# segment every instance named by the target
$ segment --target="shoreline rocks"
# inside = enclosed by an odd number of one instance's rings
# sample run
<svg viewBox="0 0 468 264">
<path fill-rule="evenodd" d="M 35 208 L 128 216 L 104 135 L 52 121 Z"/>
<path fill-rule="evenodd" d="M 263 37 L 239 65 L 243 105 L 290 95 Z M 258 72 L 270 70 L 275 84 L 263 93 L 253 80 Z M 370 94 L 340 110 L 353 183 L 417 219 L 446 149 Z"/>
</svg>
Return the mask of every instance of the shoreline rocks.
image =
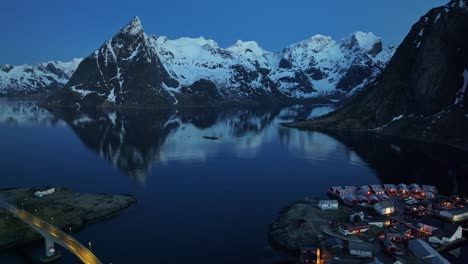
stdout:
<svg viewBox="0 0 468 264">
<path fill-rule="evenodd" d="M 19 208 L 27 211 L 60 228 L 68 233 L 70 228 L 75 232 L 89 224 L 94 223 L 115 216 L 136 202 L 136 198 L 130 195 L 87 194 L 81 194 L 65 188 L 61 188 L 56 192 L 50 195 L 39 198 L 35 197 L 34 193 L 38 189 L 28 188 L 20 189 L 0 189 L 0 197 L 5 200 L 15 205 Z M 0 250 L 4 250 L 10 248 L 20 246 L 41 239 L 41 235 L 20 220 L 16 218 L 4 209 L 0 209 Z"/>
<path fill-rule="evenodd" d="M 349 213 L 347 208 L 340 206 L 339 209 L 333 210 L 320 210 L 318 207 L 318 199 L 306 198 L 295 202 L 281 210 L 276 220 L 270 225 L 268 233 L 268 239 L 272 247 L 285 251 L 292 252 L 298 251 L 303 246 L 317 245 L 320 243 L 319 238 L 324 234 L 321 230 L 321 226 L 325 225 L 331 220 L 342 220 L 349 219 Z"/>
</svg>

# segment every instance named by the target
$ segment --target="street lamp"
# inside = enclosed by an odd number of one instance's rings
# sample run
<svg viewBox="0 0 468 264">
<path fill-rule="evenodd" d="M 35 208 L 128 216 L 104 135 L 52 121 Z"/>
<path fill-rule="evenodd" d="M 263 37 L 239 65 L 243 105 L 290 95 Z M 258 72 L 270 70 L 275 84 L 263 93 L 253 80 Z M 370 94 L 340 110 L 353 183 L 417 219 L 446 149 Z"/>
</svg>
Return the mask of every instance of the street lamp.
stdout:
<svg viewBox="0 0 468 264">
<path fill-rule="evenodd" d="M 71 232 L 72 228 L 71 230 L 71 227 L 69 227 L 69 231 L 70 237 L 72 235 Z"/>
<path fill-rule="evenodd" d="M 91 251 L 92 243 L 91 242 L 88 242 L 89 248 Z"/>
<path fill-rule="evenodd" d="M 52 225 L 54 221 L 54 217 L 51 217 Z"/>
</svg>

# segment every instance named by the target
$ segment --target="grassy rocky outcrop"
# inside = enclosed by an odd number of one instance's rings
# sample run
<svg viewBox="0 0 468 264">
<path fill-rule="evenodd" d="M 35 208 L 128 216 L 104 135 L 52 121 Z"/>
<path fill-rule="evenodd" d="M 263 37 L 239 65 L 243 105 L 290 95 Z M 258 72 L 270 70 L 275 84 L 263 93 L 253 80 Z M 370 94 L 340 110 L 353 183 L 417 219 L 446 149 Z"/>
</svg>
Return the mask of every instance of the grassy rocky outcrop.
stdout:
<svg viewBox="0 0 468 264">
<path fill-rule="evenodd" d="M 132 196 L 128 195 L 86 194 L 75 193 L 71 190 L 62 188 L 53 194 L 40 198 L 34 196 L 36 189 L 28 188 L 22 189 L 4 189 L 0 190 L 0 197 L 6 201 L 17 206 L 19 209 L 23 209 L 36 216 L 60 228 L 68 233 L 70 227 L 73 232 L 87 225 L 116 215 L 126 208 L 135 203 L 136 199 Z M 20 220 L 15 217 L 5 209 L 0 209 L 0 249 L 5 249 L 29 243 L 43 238 L 42 236 Z"/>
</svg>

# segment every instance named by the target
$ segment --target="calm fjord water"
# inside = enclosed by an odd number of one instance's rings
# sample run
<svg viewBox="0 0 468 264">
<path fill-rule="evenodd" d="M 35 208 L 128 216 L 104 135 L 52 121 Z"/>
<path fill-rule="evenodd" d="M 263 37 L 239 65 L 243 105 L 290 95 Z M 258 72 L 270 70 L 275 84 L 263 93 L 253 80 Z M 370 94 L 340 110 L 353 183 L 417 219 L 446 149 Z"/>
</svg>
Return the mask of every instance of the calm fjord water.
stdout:
<svg viewBox="0 0 468 264">
<path fill-rule="evenodd" d="M 75 235 L 82 243 L 92 242 L 94 252 L 106 263 L 272 263 L 279 260 L 277 254 L 269 248 L 266 237 L 268 227 L 282 207 L 295 200 L 308 196 L 322 197 L 330 185 L 359 185 L 379 183 L 417 182 L 436 185 L 442 193 L 467 193 L 468 154 L 443 147 L 373 136 L 342 134 L 330 135 L 281 127 L 279 123 L 321 115 L 332 110 L 331 106 L 296 106 L 273 109 L 257 108 L 245 109 L 185 109 L 161 111 L 71 112 L 49 112 L 36 106 L 34 102 L 0 101 L 0 188 L 54 185 L 66 186 L 80 192 L 99 193 L 132 193 L 139 202 L 115 218 L 89 226 Z M 43 251 L 42 242 L 0 255 L 0 263 L 36 263 Z M 57 263 L 78 263 L 77 259 L 61 249 L 65 257 Z M 216 140 L 205 139 L 206 136 L 220 138 Z"/>
</svg>

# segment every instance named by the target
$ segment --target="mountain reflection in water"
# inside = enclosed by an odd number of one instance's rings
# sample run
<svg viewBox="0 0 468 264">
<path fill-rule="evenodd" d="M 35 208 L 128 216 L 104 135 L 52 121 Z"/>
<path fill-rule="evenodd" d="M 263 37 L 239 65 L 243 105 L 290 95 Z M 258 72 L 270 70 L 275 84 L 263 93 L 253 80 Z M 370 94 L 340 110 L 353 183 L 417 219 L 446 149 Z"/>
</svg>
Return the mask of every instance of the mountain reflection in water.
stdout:
<svg viewBox="0 0 468 264">
<path fill-rule="evenodd" d="M 173 160 L 194 160 L 203 161 L 227 148 L 246 158 L 255 158 L 257 149 L 261 144 L 277 140 L 278 135 L 283 143 L 299 149 L 304 147 L 303 142 L 315 139 L 303 137 L 298 131 L 282 128 L 278 123 L 317 116 L 332 111 L 333 106 L 312 106 L 308 107 L 297 105 L 285 108 L 269 109 L 260 108 L 238 109 L 227 109 L 223 110 L 216 108 L 165 110 L 121 110 L 108 112 L 100 111 L 83 112 L 77 111 L 54 111 L 54 117 L 65 121 L 73 130 L 85 145 L 128 175 L 136 178 L 138 182 L 144 183 L 146 176 L 155 164 L 164 164 Z M 334 148 L 337 142 L 322 135 L 317 135 L 323 144 L 308 142 L 307 146 L 311 147 L 307 152 L 312 156 L 323 156 L 319 152 L 326 152 L 326 148 Z M 218 140 L 206 140 L 206 136 L 218 138 Z"/>
<path fill-rule="evenodd" d="M 368 166 L 382 182 L 395 183 L 404 182 L 409 183 L 413 182 L 436 185 L 445 193 L 467 193 L 468 153 L 443 146 L 428 144 L 381 136 L 349 133 L 326 133 L 285 128 L 279 124 L 283 122 L 308 119 L 328 113 L 335 108 L 330 105 L 297 105 L 280 108 L 263 107 L 251 108 L 195 108 L 152 110 L 80 111 L 64 110 L 49 112 L 39 107 L 33 102 L 13 101 L 1 101 L 0 106 L 0 123 L 12 125 L 28 125 L 36 123 L 54 126 L 65 125 L 70 127 L 86 147 L 98 154 L 125 174 L 134 178 L 139 184 L 145 184 L 146 178 L 153 166 L 164 166 L 173 161 L 182 162 L 196 166 L 210 159 L 228 152 L 233 153 L 239 158 L 250 159 L 258 158 L 261 147 L 272 143 L 284 145 L 290 151 L 289 155 L 297 155 L 319 166 L 329 166 L 339 151 L 344 151 L 349 164 Z M 218 139 L 211 140 L 205 137 Z"/>
</svg>

